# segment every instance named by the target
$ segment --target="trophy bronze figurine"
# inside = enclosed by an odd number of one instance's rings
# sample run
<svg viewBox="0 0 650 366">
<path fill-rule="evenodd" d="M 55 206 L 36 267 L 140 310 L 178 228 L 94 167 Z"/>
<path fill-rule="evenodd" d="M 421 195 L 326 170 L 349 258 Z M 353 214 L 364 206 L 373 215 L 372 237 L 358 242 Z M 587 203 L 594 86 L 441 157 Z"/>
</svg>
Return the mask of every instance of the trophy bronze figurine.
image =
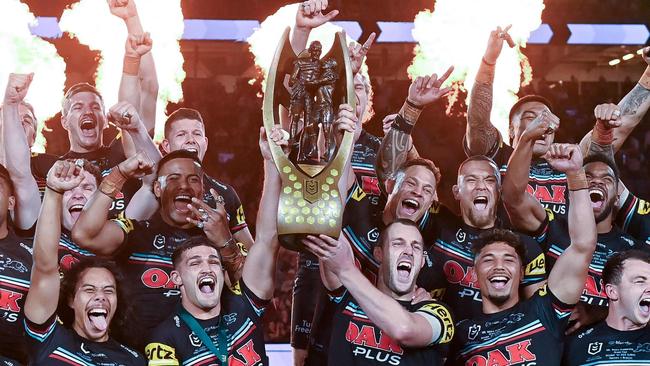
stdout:
<svg viewBox="0 0 650 366">
<path fill-rule="evenodd" d="M 288 153 L 270 139 L 269 143 L 274 160 L 283 181 L 278 210 L 278 239 L 287 250 L 303 251 L 302 239 L 307 235 L 323 234 L 336 238 L 340 235 L 343 210 L 343 197 L 347 192 L 339 192 L 339 181 L 343 174 L 353 146 L 353 134 L 346 131 L 338 147 L 334 123 L 340 104 L 356 105 L 351 64 L 349 60 L 344 32 L 337 32 L 331 50 L 321 59 L 322 44 L 314 40 L 306 49 L 296 55 L 289 41 L 289 27 L 283 33 L 268 74 L 263 103 L 264 126 L 268 136 L 274 126 L 279 125 L 289 132 Z M 288 120 L 281 121 L 281 115 L 286 115 Z"/>
</svg>

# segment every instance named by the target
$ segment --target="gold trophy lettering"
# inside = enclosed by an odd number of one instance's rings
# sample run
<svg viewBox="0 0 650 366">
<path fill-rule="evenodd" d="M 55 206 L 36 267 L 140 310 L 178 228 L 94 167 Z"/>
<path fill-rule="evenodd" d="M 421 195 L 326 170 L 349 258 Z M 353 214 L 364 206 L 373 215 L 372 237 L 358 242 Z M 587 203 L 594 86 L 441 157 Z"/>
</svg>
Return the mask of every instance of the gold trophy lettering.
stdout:
<svg viewBox="0 0 650 366">
<path fill-rule="evenodd" d="M 308 235 L 324 234 L 336 238 L 340 235 L 342 221 L 343 202 L 338 184 L 352 150 L 353 138 L 352 133 L 346 132 L 338 146 L 335 139 L 334 121 L 340 104 L 356 105 L 351 64 L 349 60 L 344 32 L 336 32 L 334 44 L 328 54 L 321 58 L 322 46 L 318 41 L 311 42 L 307 49 L 296 55 L 289 41 L 290 28 L 286 28 L 281 38 L 268 74 L 263 103 L 264 126 L 268 136 L 274 126 L 280 125 L 289 132 L 289 154 L 271 140 L 269 143 L 274 161 L 281 175 L 282 187 L 278 210 L 278 234 L 280 242 L 287 249 L 298 251 L 304 250 L 301 239 Z M 289 117 L 281 121 L 281 114 Z"/>
</svg>

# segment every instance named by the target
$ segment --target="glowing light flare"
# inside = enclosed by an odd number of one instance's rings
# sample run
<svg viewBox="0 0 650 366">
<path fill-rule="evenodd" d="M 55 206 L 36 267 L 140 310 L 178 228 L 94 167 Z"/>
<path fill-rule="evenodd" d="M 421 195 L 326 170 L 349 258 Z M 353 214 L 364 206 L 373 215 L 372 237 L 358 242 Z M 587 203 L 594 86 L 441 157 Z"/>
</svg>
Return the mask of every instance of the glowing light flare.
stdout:
<svg viewBox="0 0 650 366">
<path fill-rule="evenodd" d="M 619 59 L 612 59 L 614 60 L 610 60 L 608 64 L 611 66 L 614 66 L 620 64 L 621 60 Z"/>
<path fill-rule="evenodd" d="M 254 55 L 255 64 L 260 72 L 262 80 L 262 91 L 265 87 L 265 80 L 275 52 L 283 32 L 288 27 L 294 28 L 296 15 L 300 3 L 286 5 L 280 8 L 272 15 L 266 18 L 255 31 L 247 40 L 250 52 Z M 331 23 L 326 23 L 312 30 L 308 40 L 308 45 L 315 40 L 321 41 L 322 46 L 322 54 L 325 55 L 330 49 L 334 41 L 335 33 L 344 29 Z M 361 71 L 367 78 L 368 71 L 367 66 L 364 61 Z M 355 41 L 346 35 L 347 43 Z"/>
<path fill-rule="evenodd" d="M 630 54 L 627 54 L 623 56 L 622 57 L 623 60 L 626 61 L 631 59 L 635 57 L 636 56 L 632 53 L 628 53 Z"/>
<path fill-rule="evenodd" d="M 95 83 L 104 97 L 107 109 L 117 102 L 119 85 L 122 73 L 122 64 L 127 31 L 123 21 L 112 15 L 105 0 L 81 0 L 64 11 L 60 23 L 61 30 L 70 34 L 78 39 L 80 43 L 87 45 L 90 49 L 100 51 L 100 58 Z M 158 99 L 156 109 L 156 140 L 159 141 L 162 137 L 167 102 L 176 102 L 183 98 L 181 84 L 185 77 L 183 66 L 184 59 L 180 51 L 179 41 L 183 35 L 184 25 L 180 0 L 135 0 L 144 30 L 150 33 L 153 41 L 153 54 L 159 86 Z"/>
<path fill-rule="evenodd" d="M 65 73 L 66 66 L 64 60 L 58 54 L 53 44 L 31 34 L 30 25 L 36 25 L 36 18 L 30 11 L 29 7 L 17 0 L 0 0 L 0 48 L 2 52 L 0 59 L 0 98 L 4 98 L 5 87 L 10 73 L 34 73 L 34 77 L 25 100 L 33 105 L 38 122 L 37 136 L 32 151 L 41 153 L 45 152 L 45 139 L 42 133 L 45 120 L 54 116 L 61 108 L 60 102 L 63 97 L 63 92 L 66 78 Z"/>
<path fill-rule="evenodd" d="M 457 100 L 461 90 L 467 90 L 468 98 L 485 49 L 490 32 L 500 26 L 513 25 L 509 32 L 518 47 L 511 49 L 505 43 L 498 61 L 494 83 L 493 104 L 491 120 L 505 139 L 508 135 L 508 112 L 517 99 L 516 94 L 522 85 L 528 84 L 532 79 L 532 69 L 526 57 L 521 51 L 532 32 L 541 25 L 541 15 L 544 8 L 543 0 L 497 0 L 493 1 L 471 0 L 437 0 L 435 4 L 435 11 L 422 11 L 415 16 L 413 36 L 417 44 L 414 50 L 414 57 L 408 71 L 410 78 L 434 73 L 441 74 L 452 64 L 456 68 L 446 83 L 456 84 L 449 99 L 447 112 Z"/>
</svg>

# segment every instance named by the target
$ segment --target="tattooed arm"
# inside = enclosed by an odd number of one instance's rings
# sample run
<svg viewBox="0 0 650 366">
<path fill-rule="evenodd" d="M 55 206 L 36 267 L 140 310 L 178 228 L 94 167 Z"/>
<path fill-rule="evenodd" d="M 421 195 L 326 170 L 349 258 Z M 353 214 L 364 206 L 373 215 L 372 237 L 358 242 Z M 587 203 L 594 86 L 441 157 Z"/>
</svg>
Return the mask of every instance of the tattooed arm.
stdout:
<svg viewBox="0 0 650 366">
<path fill-rule="evenodd" d="M 488 41 L 487 48 L 481 62 L 470 96 L 470 101 L 468 107 L 468 111 L 466 131 L 466 142 L 468 149 L 469 155 L 487 155 L 499 142 L 500 137 L 498 131 L 490 121 L 493 97 L 493 84 L 495 73 L 495 67 L 503 45 L 504 39 L 510 37 L 507 32 L 509 27 L 502 31 L 499 26 L 497 29 L 491 32 Z"/>
<path fill-rule="evenodd" d="M 650 106 L 650 65 L 645 71 L 638 83 L 618 104 L 620 111 L 620 117 L 618 117 L 619 125 L 612 129 L 613 135 L 613 140 L 611 144 L 614 152 L 618 151 L 632 131 L 640 122 Z M 583 152 L 587 151 L 592 139 L 593 131 L 590 131 L 582 140 L 580 145 Z M 650 48 L 645 48 L 644 53 L 647 63 L 650 61 L 646 51 Z"/>
<path fill-rule="evenodd" d="M 437 101 L 451 91 L 450 87 L 442 88 L 442 85 L 453 72 L 453 65 L 439 78 L 434 74 L 430 76 L 417 77 L 410 85 L 407 98 L 391 127 L 384 136 L 377 158 L 376 168 L 381 188 L 385 191 L 385 183 L 403 163 L 409 159 L 417 158 L 418 154 L 413 147 L 411 132 L 424 107 Z"/>
</svg>

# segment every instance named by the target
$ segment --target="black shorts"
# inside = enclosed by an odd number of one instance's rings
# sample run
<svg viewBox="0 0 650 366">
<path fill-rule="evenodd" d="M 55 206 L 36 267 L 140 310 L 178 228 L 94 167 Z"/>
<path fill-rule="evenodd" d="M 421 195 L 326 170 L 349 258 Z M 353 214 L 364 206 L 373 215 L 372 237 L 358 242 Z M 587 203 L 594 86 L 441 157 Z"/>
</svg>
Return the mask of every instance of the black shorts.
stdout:
<svg viewBox="0 0 650 366">
<path fill-rule="evenodd" d="M 317 302 L 322 293 L 326 293 L 321 281 L 318 261 L 317 257 L 310 253 L 300 253 L 298 263 L 298 268 L 293 289 L 291 317 L 291 345 L 293 348 L 306 350 L 309 345 L 312 323 Z"/>
</svg>

